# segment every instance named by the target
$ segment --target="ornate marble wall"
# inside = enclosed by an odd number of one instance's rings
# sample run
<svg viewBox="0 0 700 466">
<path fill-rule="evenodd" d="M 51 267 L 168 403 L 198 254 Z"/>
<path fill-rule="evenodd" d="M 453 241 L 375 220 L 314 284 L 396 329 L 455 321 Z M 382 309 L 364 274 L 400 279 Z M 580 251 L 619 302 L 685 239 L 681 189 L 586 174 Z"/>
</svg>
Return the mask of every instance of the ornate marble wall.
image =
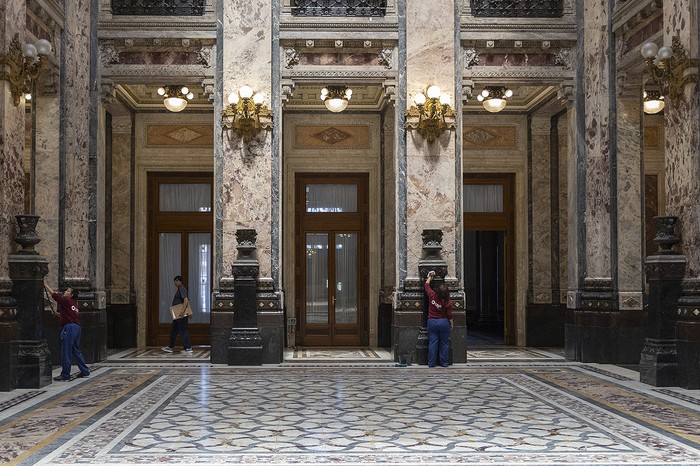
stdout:
<svg viewBox="0 0 700 466">
<path fill-rule="evenodd" d="M 10 87 L 6 81 L 0 81 L 0 174 L 2 182 L 2 188 L 0 192 L 0 291 L 11 289 L 8 266 L 8 255 L 19 249 L 13 240 L 17 232 L 17 223 L 14 216 L 23 213 L 23 189 L 24 174 L 22 162 L 24 149 L 24 110 L 23 101 L 17 108 L 13 104 L 13 99 L 10 93 Z M 5 0 L 0 7 L 0 20 L 2 24 L 0 36 L 0 50 L 7 51 L 15 34 L 19 32 L 21 41 L 25 35 L 24 29 L 26 5 L 25 0 Z"/>
</svg>

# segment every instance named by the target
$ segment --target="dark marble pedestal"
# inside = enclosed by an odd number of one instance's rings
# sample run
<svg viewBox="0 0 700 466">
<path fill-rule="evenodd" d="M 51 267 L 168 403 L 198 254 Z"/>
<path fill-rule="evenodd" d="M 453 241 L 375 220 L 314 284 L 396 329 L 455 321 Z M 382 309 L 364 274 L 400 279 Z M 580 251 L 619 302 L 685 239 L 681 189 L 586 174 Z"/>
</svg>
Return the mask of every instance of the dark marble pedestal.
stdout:
<svg viewBox="0 0 700 466">
<path fill-rule="evenodd" d="M 640 364 L 640 382 L 659 387 L 677 386 L 679 378 L 679 370 L 677 349 L 675 340 L 663 340 L 647 338 L 643 349 L 641 353 Z"/>
<path fill-rule="evenodd" d="M 239 328 L 234 328 L 231 332 L 231 336 L 229 340 L 228 353 L 228 365 L 261 365 L 263 352 L 262 339 L 259 330 L 256 328 L 247 329 Z"/>
<path fill-rule="evenodd" d="M 7 341 L 5 342 L 0 342 L 0 360 L 2 363 L 0 370 L 0 391 L 11 391 L 18 387 L 18 355 L 19 341 Z"/>
<path fill-rule="evenodd" d="M 18 352 L 18 388 L 42 388 L 52 383 L 52 371 L 51 354 L 45 341 L 25 340 L 20 340 Z"/>
</svg>

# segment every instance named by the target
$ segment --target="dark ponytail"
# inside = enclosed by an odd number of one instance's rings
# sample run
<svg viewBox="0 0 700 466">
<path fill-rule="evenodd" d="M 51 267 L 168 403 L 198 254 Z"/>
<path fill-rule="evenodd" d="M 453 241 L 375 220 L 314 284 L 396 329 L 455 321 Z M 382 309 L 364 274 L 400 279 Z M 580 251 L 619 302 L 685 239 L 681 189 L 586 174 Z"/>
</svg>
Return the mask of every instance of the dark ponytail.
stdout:
<svg viewBox="0 0 700 466">
<path fill-rule="evenodd" d="M 444 302 L 448 301 L 450 296 L 450 292 L 448 287 L 445 283 L 441 283 L 436 290 L 436 294 L 437 298 L 438 298 Z"/>
</svg>

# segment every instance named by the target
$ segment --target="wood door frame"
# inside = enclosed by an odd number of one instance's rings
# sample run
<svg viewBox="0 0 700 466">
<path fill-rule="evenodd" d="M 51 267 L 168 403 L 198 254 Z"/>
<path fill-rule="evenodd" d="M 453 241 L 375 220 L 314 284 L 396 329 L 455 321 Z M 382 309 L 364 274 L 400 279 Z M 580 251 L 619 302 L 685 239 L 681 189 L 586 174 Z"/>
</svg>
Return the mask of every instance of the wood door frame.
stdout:
<svg viewBox="0 0 700 466">
<path fill-rule="evenodd" d="M 516 254 L 515 248 L 516 244 L 516 236 L 514 211 L 515 173 L 496 173 L 490 174 L 464 173 L 463 178 L 463 185 L 503 185 L 503 212 L 499 213 L 482 212 L 476 213 L 463 212 L 463 231 L 504 231 L 504 262 L 504 333 L 504 345 L 513 346 L 517 344 L 517 313 L 515 308 L 516 280 L 515 266 Z"/>
<path fill-rule="evenodd" d="M 369 344 L 369 299 L 368 295 L 369 285 L 369 173 L 315 173 L 297 172 L 295 176 L 295 273 L 295 315 L 297 319 L 296 333 L 300 345 L 311 346 L 365 346 Z M 305 256 L 306 234 L 315 232 L 342 233 L 358 233 L 358 255 L 357 278 L 358 296 L 357 335 L 337 334 L 337 330 L 342 330 L 344 326 L 333 325 L 331 316 L 329 314 L 328 332 L 327 336 L 315 335 L 307 335 L 307 328 L 301 308 L 306 299 L 306 261 L 301 259 Z M 342 218 L 333 213 L 307 213 L 305 206 L 305 189 L 308 184 L 354 184 L 358 186 L 357 213 L 343 213 Z M 329 311 L 331 306 L 329 292 Z"/>
<path fill-rule="evenodd" d="M 161 346 L 169 343 L 170 323 L 164 324 L 159 322 L 158 282 L 159 274 L 159 232 L 183 232 L 182 225 L 186 223 L 211 226 L 209 230 L 190 227 L 186 229 L 185 233 L 210 233 L 212 241 L 211 260 L 213 278 L 213 243 L 214 237 L 213 224 L 213 172 L 148 172 L 147 177 L 148 232 L 147 265 L 146 283 L 147 295 L 146 301 L 149 311 L 147 315 L 147 344 L 151 346 Z M 211 185 L 212 198 L 211 202 L 212 208 L 211 212 L 159 212 L 159 185 L 167 184 L 208 183 Z M 210 344 L 210 325 L 202 324 L 189 324 L 188 328 L 192 344 Z M 191 286 L 187 270 L 181 270 L 183 281 L 188 290 Z M 187 254 L 188 245 L 183 236 L 182 241 L 184 253 Z M 176 290 L 173 284 L 172 295 Z"/>
</svg>

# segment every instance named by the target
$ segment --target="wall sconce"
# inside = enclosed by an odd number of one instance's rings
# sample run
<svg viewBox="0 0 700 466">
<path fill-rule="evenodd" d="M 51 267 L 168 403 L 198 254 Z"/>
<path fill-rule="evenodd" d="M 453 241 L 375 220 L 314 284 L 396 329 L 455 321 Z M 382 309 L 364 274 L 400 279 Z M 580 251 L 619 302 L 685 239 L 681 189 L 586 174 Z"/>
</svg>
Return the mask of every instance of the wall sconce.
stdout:
<svg viewBox="0 0 700 466">
<path fill-rule="evenodd" d="M 483 108 L 492 113 L 496 113 L 501 111 L 506 107 L 507 99 L 513 96 L 513 91 L 504 87 L 497 87 L 487 86 L 477 97 L 477 101 L 482 102 Z"/>
<path fill-rule="evenodd" d="M 231 93 L 228 97 L 229 105 L 225 107 L 222 113 L 222 130 L 232 129 L 242 138 L 244 142 L 248 142 L 260 131 L 264 129 L 271 130 L 273 126 L 272 121 L 272 115 L 269 109 L 263 105 L 264 97 L 260 92 L 253 95 L 253 89 L 249 86 L 243 85 L 237 93 Z"/>
<path fill-rule="evenodd" d="M 7 81 L 9 84 L 14 106 L 18 106 L 23 95 L 27 100 L 31 100 L 31 94 L 34 83 L 38 77 L 42 66 L 45 61 L 45 56 L 51 53 L 52 49 L 50 42 L 44 39 L 40 39 L 34 44 L 27 43 L 20 45 L 19 34 L 16 33 L 10 44 L 9 51 L 5 54 L 0 53 L 0 79 Z"/>
<path fill-rule="evenodd" d="M 447 93 L 442 93 L 438 86 L 433 85 L 427 88 L 425 94 L 420 92 L 414 96 L 414 100 L 415 106 L 410 107 L 405 113 L 406 119 L 405 128 L 410 129 L 416 129 L 429 143 L 433 143 L 446 129 L 455 129 L 455 124 L 454 120 L 455 114 L 454 110 L 450 106 L 450 97 Z"/>
<path fill-rule="evenodd" d="M 330 86 L 322 88 L 321 92 L 321 99 L 329 111 L 336 113 L 342 112 L 347 106 L 352 94 L 352 90 L 344 86 Z"/>
<path fill-rule="evenodd" d="M 192 99 L 195 95 L 185 86 L 179 86 L 170 85 L 158 88 L 157 93 L 164 97 L 163 102 L 166 109 L 172 112 L 180 112 L 186 108 L 188 101 Z"/>
<path fill-rule="evenodd" d="M 689 58 L 678 37 L 673 37 L 671 47 L 665 46 L 659 48 L 655 43 L 650 41 L 643 44 L 640 50 L 642 55 L 646 61 L 647 70 L 655 84 L 659 87 L 661 95 L 669 97 L 674 103 L 683 96 L 683 90 L 686 84 L 693 82 L 697 82 L 697 73 L 692 73 L 686 74 L 685 70 L 689 68 L 698 68 L 698 59 L 693 59 Z"/>
<path fill-rule="evenodd" d="M 643 105 L 644 113 L 649 114 L 654 114 L 658 113 L 663 110 L 665 105 L 664 98 L 659 91 L 644 91 L 643 96 Z"/>
</svg>

